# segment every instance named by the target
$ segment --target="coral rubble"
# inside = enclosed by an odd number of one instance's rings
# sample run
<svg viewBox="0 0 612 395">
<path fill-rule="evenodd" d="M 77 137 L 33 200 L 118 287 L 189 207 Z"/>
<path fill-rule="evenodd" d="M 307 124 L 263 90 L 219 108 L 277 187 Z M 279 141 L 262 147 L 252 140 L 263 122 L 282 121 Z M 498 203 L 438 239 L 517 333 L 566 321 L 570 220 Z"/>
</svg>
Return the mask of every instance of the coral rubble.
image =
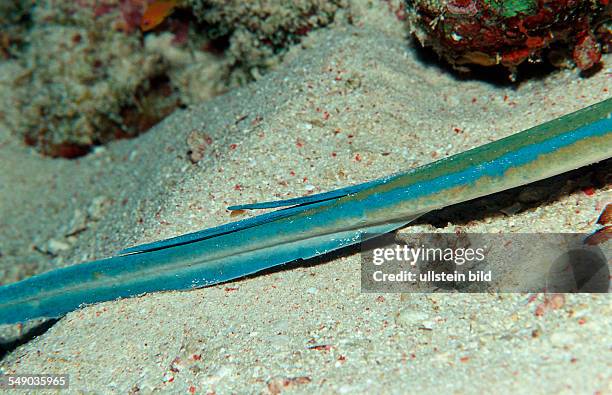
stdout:
<svg viewBox="0 0 612 395">
<path fill-rule="evenodd" d="M 28 36 L 28 46 L 17 58 L 22 73 L 13 82 L 14 113 L 7 114 L 7 123 L 31 145 L 51 156 L 73 157 L 83 154 L 93 144 L 103 143 L 116 138 L 132 136 L 149 127 L 175 108 L 178 100 L 174 91 L 167 81 L 168 62 L 162 54 L 146 50 L 141 43 L 141 36 L 121 32 L 116 26 L 123 21 L 117 0 L 108 0 L 103 3 L 93 0 L 67 2 L 56 0 L 39 1 L 32 11 L 33 25 Z"/>
<path fill-rule="evenodd" d="M 209 26 L 209 31 L 213 38 L 225 38 L 229 47 L 227 52 L 229 65 L 233 73 L 233 79 L 238 82 L 258 77 L 265 70 L 276 65 L 289 47 L 297 42 L 311 30 L 330 24 L 333 20 L 337 10 L 348 6 L 348 0 L 299 0 L 295 1 L 273 0 L 255 0 L 251 1 L 231 0 L 189 0 L 194 12 L 198 19 Z"/>
<path fill-rule="evenodd" d="M 155 23 L 143 29 L 143 15 L 148 18 L 159 2 L 151 0 L 44 0 L 38 1 L 16 0 L 0 6 L 5 15 L 0 18 L 3 28 L 0 45 L 5 62 L 0 65 L 6 76 L 0 79 L 0 98 L 6 106 L 0 116 L 0 120 L 27 143 L 48 156 L 75 157 L 86 153 L 93 145 L 105 143 L 114 139 L 134 136 L 148 129 L 178 107 L 206 100 L 232 87 L 254 79 L 278 63 L 284 53 L 312 29 L 331 23 L 343 1 L 304 0 L 293 2 L 274 0 L 248 2 L 211 0 L 205 1 L 187 0 L 171 2 L 172 8 L 156 16 Z"/>
</svg>

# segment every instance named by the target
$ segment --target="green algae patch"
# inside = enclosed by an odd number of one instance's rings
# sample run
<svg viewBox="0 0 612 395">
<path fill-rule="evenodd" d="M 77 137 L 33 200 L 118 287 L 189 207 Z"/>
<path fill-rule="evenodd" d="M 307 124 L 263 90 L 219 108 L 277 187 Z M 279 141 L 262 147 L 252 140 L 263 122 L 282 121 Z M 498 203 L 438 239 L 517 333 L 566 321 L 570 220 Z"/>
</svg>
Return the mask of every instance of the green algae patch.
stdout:
<svg viewBox="0 0 612 395">
<path fill-rule="evenodd" d="M 497 13 L 502 16 L 508 18 L 513 17 L 519 15 L 532 15 L 536 12 L 538 4 L 536 0 L 484 0 L 484 3 L 493 9 Z"/>
</svg>

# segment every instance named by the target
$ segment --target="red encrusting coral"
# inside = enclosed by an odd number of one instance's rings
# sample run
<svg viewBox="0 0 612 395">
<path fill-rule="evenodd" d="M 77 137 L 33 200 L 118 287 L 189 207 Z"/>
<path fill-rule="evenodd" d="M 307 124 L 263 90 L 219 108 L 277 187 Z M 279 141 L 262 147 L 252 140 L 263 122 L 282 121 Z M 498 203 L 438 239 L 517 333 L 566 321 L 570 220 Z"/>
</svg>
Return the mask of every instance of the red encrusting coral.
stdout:
<svg viewBox="0 0 612 395">
<path fill-rule="evenodd" d="M 578 40 L 573 52 L 573 59 L 579 69 L 585 70 L 589 69 L 599 62 L 601 58 L 601 48 L 592 32 L 586 31 L 582 35 Z"/>
<path fill-rule="evenodd" d="M 453 0 L 448 2 L 425 0 L 406 0 L 411 12 L 412 31 L 423 45 L 432 46 L 436 52 L 458 68 L 468 64 L 488 66 L 500 64 L 512 70 L 525 61 L 541 61 L 550 51 L 562 51 L 567 47 L 576 66 L 582 70 L 590 69 L 600 61 L 602 47 L 597 39 L 604 39 L 596 31 L 602 24 L 611 19 L 612 7 L 608 0 L 559 0 L 555 1 L 537 0 L 512 1 L 490 0 Z"/>
</svg>

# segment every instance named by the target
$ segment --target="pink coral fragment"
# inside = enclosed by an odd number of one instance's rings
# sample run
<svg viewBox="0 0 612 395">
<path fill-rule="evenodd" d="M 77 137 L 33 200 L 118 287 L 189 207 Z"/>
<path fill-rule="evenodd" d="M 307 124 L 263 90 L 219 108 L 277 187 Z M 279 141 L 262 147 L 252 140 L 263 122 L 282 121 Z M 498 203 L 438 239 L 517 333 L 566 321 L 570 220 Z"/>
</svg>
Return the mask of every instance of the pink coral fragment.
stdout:
<svg viewBox="0 0 612 395">
<path fill-rule="evenodd" d="M 125 29 L 126 33 L 130 33 L 134 31 L 139 28 L 144 10 L 146 1 L 144 0 L 119 0 L 119 7 L 125 23 Z"/>
</svg>

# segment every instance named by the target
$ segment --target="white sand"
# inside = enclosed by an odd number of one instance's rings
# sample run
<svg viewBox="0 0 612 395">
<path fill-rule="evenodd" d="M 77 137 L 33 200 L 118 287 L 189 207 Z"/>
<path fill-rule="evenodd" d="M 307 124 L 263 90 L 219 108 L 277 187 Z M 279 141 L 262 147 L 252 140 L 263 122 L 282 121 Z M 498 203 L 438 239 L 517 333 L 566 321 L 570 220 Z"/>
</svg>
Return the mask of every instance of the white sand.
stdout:
<svg viewBox="0 0 612 395">
<path fill-rule="evenodd" d="M 59 266 L 107 256 L 126 246 L 176 235 L 233 220 L 224 208 L 229 204 L 298 196 L 337 188 L 416 166 L 491 141 L 610 97 L 612 71 L 608 66 L 588 80 L 581 77 L 569 69 L 511 88 L 474 80 L 459 81 L 438 66 L 419 61 L 401 23 L 391 16 L 370 14 L 354 27 L 341 26 L 312 33 L 302 47 L 290 54 L 284 66 L 255 83 L 187 111 L 177 113 L 138 139 L 113 143 L 107 148 L 75 162 L 38 158 L 0 132 L 0 161 L 7 170 L 0 173 L 1 267 L 8 281 Z M 608 393 L 612 391 L 609 331 L 612 319 L 609 296 L 575 295 L 566 297 L 564 305 L 537 318 L 533 312 L 544 297 L 527 304 L 528 295 L 378 295 L 359 292 L 359 255 L 351 255 L 214 287 L 186 292 L 168 292 L 94 305 L 67 315 L 43 335 L 16 349 L 2 360 L 3 372 L 69 373 L 72 392 L 187 392 L 192 385 L 198 393 L 274 392 L 279 388 L 296 392 L 477 393 L 481 392 Z M 558 194 L 514 215 L 492 213 L 467 223 L 450 224 L 442 231 L 511 231 L 568 232 L 591 231 L 604 202 L 612 200 L 609 184 L 589 196 L 579 188 Z M 85 212 L 96 198 L 107 197 L 107 203 L 72 240 L 65 237 L 78 208 Z M 187 136 L 194 131 L 210 136 L 213 143 L 205 148 L 203 159 L 194 165 L 188 158 Z M 47 245 L 50 238 L 69 246 L 54 259 L 30 248 Z M 435 230 L 430 224 L 420 224 L 405 231 Z M 5 328 L 6 337 L 15 336 L 14 328 Z"/>
</svg>

